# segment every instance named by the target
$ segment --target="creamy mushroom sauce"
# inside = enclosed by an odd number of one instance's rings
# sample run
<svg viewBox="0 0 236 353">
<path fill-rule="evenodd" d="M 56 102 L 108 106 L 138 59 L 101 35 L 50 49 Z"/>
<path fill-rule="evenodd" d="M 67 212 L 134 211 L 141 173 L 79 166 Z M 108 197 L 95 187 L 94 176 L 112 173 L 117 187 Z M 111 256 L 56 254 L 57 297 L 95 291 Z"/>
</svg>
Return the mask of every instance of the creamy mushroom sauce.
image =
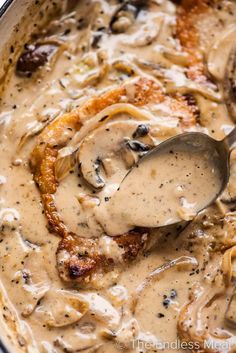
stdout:
<svg viewBox="0 0 236 353">
<path fill-rule="evenodd" d="M 133 80 L 138 76 L 150 77 L 159 82 L 164 88 L 194 94 L 200 112 L 197 125 L 187 129 L 205 132 L 220 140 L 229 132 L 233 124 L 221 99 L 222 92 L 215 89 L 213 82 L 206 84 L 201 88 L 186 78 L 185 54 L 175 36 L 176 14 L 176 4 L 167 0 L 149 1 L 149 6 L 140 10 L 135 20 L 128 16 L 112 23 L 113 31 L 107 31 L 113 15 L 121 3 L 114 1 L 97 0 L 85 1 L 81 0 L 74 10 L 51 22 L 40 37 L 41 42 L 52 43 L 59 46 L 55 55 L 30 77 L 21 77 L 13 72 L 5 83 L 1 101 L 0 128 L 1 137 L 0 198 L 0 213 L 1 235 L 0 245 L 2 296 L 1 318 L 9 335 L 16 345 L 16 351 L 38 352 L 115 352 L 156 352 L 161 344 L 173 344 L 163 348 L 163 352 L 181 352 L 185 350 L 177 346 L 177 323 L 181 308 L 188 300 L 191 289 L 204 280 L 209 284 L 219 270 L 224 250 L 235 244 L 236 215 L 232 203 L 226 204 L 220 201 L 194 219 L 182 232 L 172 228 L 162 232 L 155 230 L 156 242 L 153 247 L 123 271 L 115 284 L 99 290 L 84 290 L 64 284 L 59 278 L 56 266 L 55 253 L 60 238 L 49 232 L 39 194 L 29 167 L 29 157 L 36 140 L 34 136 L 47 121 L 80 105 L 90 97 L 130 80 L 129 95 L 134 95 Z M 140 125 L 146 126 L 146 121 L 137 120 L 124 113 L 117 116 L 115 122 L 105 122 L 104 126 L 87 134 L 83 140 L 79 155 L 84 167 L 84 177 L 91 178 L 91 162 L 102 156 L 107 173 L 100 171 L 106 185 L 100 192 L 96 192 L 84 180 L 78 170 L 72 170 L 60 183 L 54 199 L 63 219 L 70 230 L 85 237 L 102 236 L 104 232 L 94 216 L 94 210 L 100 198 L 109 198 L 134 162 L 138 159 L 137 153 L 124 148 L 121 142 L 132 142 L 134 133 Z M 169 117 L 168 107 L 161 104 L 151 104 L 149 110 L 153 116 L 148 125 L 148 133 L 136 137 L 143 145 L 154 146 L 166 139 L 181 132 L 178 118 Z M 201 24 L 202 50 L 207 54 L 222 32 L 236 22 L 236 4 L 232 2 L 223 2 L 210 18 L 204 15 Z M 229 331 L 229 327 L 219 314 L 226 311 L 231 294 L 226 291 L 206 315 L 214 315 L 213 326 Z M 227 203 L 235 190 L 235 182 L 231 179 L 229 188 L 223 196 Z M 110 252 L 119 253 L 117 248 L 110 247 L 109 237 L 104 237 L 103 246 Z M 214 59 L 211 51 L 210 57 L 212 73 L 220 64 L 220 57 Z M 20 151 L 18 146 L 23 136 L 28 139 Z M 170 263 L 162 270 L 156 270 L 159 266 Z M 236 334 L 235 329 L 231 327 L 231 333 Z M 105 74 L 109 65 L 109 75 Z M 232 154 L 232 164 L 236 157 Z"/>
<path fill-rule="evenodd" d="M 148 157 L 141 163 L 136 165 L 130 173 L 124 179 L 115 193 L 109 200 L 102 200 L 96 212 L 99 220 L 108 235 L 124 234 L 136 226 L 143 227 L 156 227 L 166 226 L 183 220 L 188 221 L 194 218 L 199 210 L 202 210 L 219 191 L 221 178 L 210 157 L 209 152 L 205 153 L 191 150 L 191 145 L 187 151 L 177 147 L 173 149 L 170 145 L 169 150 L 161 152 L 154 158 Z M 126 198 L 126 204 L 122 203 Z"/>
</svg>

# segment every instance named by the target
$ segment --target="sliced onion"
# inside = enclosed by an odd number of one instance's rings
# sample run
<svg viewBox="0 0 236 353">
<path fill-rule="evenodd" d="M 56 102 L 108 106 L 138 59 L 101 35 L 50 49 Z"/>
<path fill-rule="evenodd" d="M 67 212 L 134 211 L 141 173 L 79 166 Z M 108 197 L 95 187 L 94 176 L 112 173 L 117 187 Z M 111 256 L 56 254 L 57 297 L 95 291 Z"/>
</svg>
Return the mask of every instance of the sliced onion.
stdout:
<svg viewBox="0 0 236 353">
<path fill-rule="evenodd" d="M 76 163 L 75 156 L 75 152 L 77 152 L 72 149 L 74 148 L 66 147 L 59 151 L 55 165 L 55 176 L 58 182 L 59 181 L 60 181 L 66 177 L 71 170 L 73 170 L 74 167 Z"/>
<path fill-rule="evenodd" d="M 217 282 L 206 286 L 196 286 L 190 298 L 190 302 L 182 308 L 179 316 L 178 325 L 178 332 L 182 340 L 186 342 L 192 342 L 197 347 L 199 351 L 205 351 L 205 347 L 209 347 L 207 353 L 224 352 L 226 353 L 235 352 L 236 344 L 235 336 L 231 333 L 222 328 L 217 328 L 211 327 L 215 320 L 214 316 L 217 316 L 216 309 L 220 311 L 224 308 L 219 308 L 215 302 L 223 295 L 226 294 L 226 298 L 231 296 L 232 289 L 227 293 L 221 281 L 221 285 Z M 224 350 L 216 350 L 216 347 L 224 347 Z M 207 312 L 209 309 L 209 315 Z M 210 316 L 211 313 L 213 317 Z"/>
<path fill-rule="evenodd" d="M 90 311 L 97 320 L 102 322 L 105 323 L 107 328 L 112 329 L 117 329 L 120 322 L 121 317 L 119 312 L 111 305 L 109 301 L 104 298 L 100 295 L 96 293 L 87 293 L 83 295 L 86 301 L 87 300 L 89 304 L 89 309 Z"/>
<path fill-rule="evenodd" d="M 189 55 L 185 52 L 181 52 L 169 49 L 165 47 L 163 47 L 163 55 L 166 59 L 170 61 L 174 64 L 176 65 L 180 65 L 186 67 L 189 65 Z"/>
<path fill-rule="evenodd" d="M 205 347 L 209 347 L 207 351 L 210 353 L 221 352 L 229 353 L 230 352 L 235 352 L 236 348 L 236 340 L 235 335 L 221 327 L 212 327 L 212 323 L 214 325 L 218 313 L 222 313 L 223 319 L 228 319 L 227 312 L 229 308 L 228 303 L 234 294 L 235 288 L 235 284 L 232 280 L 235 275 L 232 262 L 236 255 L 236 245 L 226 251 L 223 256 L 222 262 L 214 277 L 210 282 L 204 281 L 200 284 L 196 283 L 190 296 L 190 300 L 181 310 L 178 321 L 178 331 L 180 338 L 186 342 L 193 342 L 198 348 L 198 350 L 205 350 Z M 225 301 L 217 304 L 217 301 L 222 299 Z M 224 313 L 224 305 L 228 307 Z M 221 346 L 225 350 L 219 350 Z"/>
<path fill-rule="evenodd" d="M 37 122 L 39 121 L 34 121 L 30 126 L 28 129 L 28 131 L 22 136 L 18 145 L 18 150 L 22 149 L 25 144 L 26 144 L 29 139 L 30 138 L 35 136 L 40 133 L 47 124 L 48 123 Z"/>
<path fill-rule="evenodd" d="M 235 24 L 231 24 L 224 30 L 222 34 L 218 36 L 215 42 L 210 49 L 209 54 L 207 60 L 208 69 L 212 76 L 218 80 L 220 81 L 224 79 L 225 70 L 229 55 L 231 50 L 234 45 L 235 47 L 236 30 L 236 26 Z"/>
<path fill-rule="evenodd" d="M 22 136 L 18 145 L 18 151 L 21 150 L 28 141 L 31 138 L 37 135 L 48 125 L 59 115 L 59 112 L 57 110 L 54 114 L 50 114 L 52 115 L 47 119 L 44 122 L 35 120 L 27 126 L 27 130 Z"/>
<path fill-rule="evenodd" d="M 187 78 L 184 72 L 183 67 L 181 70 L 178 66 L 174 65 L 169 69 L 167 69 L 153 62 L 144 61 L 138 60 L 139 65 L 145 69 L 145 68 L 151 71 L 153 75 L 161 81 L 165 80 L 165 85 L 166 93 L 171 94 L 176 94 L 176 93 L 184 95 L 188 93 L 193 93 L 198 94 L 214 102 L 222 102 L 223 99 L 222 94 L 214 90 L 215 86 L 211 85 L 212 87 L 195 82 Z"/>
<path fill-rule="evenodd" d="M 166 89 L 167 93 L 176 93 L 184 95 L 185 94 L 189 93 L 193 93 L 198 94 L 206 98 L 215 102 L 221 102 L 223 98 L 221 94 L 217 92 L 210 87 L 206 85 L 200 84 L 189 79 L 185 76 L 184 72 L 177 67 L 173 66 L 171 69 L 165 70 L 164 71 L 165 80 L 166 79 L 170 80 L 167 82 Z M 210 85 L 215 88 L 212 84 Z"/>
<path fill-rule="evenodd" d="M 165 271 L 170 269 L 176 266 L 179 267 L 187 267 L 191 266 L 191 268 L 197 267 L 198 266 L 198 262 L 196 258 L 194 257 L 186 256 L 182 256 L 180 257 L 175 259 L 159 267 L 150 273 L 146 278 L 137 288 L 133 297 L 131 308 L 134 313 L 141 294 L 152 282 L 159 278 L 160 274 L 161 274 Z"/>
<path fill-rule="evenodd" d="M 35 313 L 36 317 L 38 316 L 40 320 L 46 323 L 50 327 L 63 327 L 75 323 L 81 319 L 89 310 L 89 306 L 88 302 L 84 297 L 77 293 L 73 293 L 63 290 L 50 290 L 45 296 L 39 306 L 36 307 Z"/>
</svg>

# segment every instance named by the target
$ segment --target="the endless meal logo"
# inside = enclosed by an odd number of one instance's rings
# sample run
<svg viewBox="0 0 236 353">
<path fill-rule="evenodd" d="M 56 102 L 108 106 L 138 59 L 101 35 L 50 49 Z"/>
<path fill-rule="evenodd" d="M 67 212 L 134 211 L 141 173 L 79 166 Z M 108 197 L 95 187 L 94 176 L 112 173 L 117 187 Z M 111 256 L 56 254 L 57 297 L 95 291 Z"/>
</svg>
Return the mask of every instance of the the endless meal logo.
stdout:
<svg viewBox="0 0 236 353">
<path fill-rule="evenodd" d="M 152 339 L 146 341 L 140 339 L 136 339 L 131 342 L 132 349 L 137 352 L 142 353 L 147 352 L 151 350 L 159 350 L 161 351 L 166 350 L 170 350 L 174 351 L 179 350 L 184 350 L 197 351 L 201 349 L 209 349 L 217 351 L 222 350 L 229 350 L 230 346 L 230 343 L 226 341 L 208 340 L 204 342 L 203 346 L 198 342 L 193 342 L 189 341 L 189 342 L 177 340 L 169 342 L 159 341 L 156 339 L 152 340 Z M 124 342 L 116 342 L 117 345 L 121 351 L 127 351 L 127 342 L 123 343 Z M 130 349 L 130 343 L 129 346 Z"/>
</svg>

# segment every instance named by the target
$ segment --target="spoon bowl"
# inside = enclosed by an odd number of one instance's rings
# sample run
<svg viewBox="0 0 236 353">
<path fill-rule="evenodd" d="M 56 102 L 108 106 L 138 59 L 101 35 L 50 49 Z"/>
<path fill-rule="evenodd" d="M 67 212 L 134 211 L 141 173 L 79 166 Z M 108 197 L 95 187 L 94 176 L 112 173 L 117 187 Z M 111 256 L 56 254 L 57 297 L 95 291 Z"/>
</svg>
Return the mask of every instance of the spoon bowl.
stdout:
<svg viewBox="0 0 236 353">
<path fill-rule="evenodd" d="M 203 208 L 198 210 L 198 212 L 205 208 L 214 202 L 224 190 L 228 182 L 230 173 L 230 166 L 229 162 L 230 152 L 230 148 L 227 139 L 222 140 L 218 141 L 206 134 L 197 132 L 190 132 L 177 135 L 163 142 L 153 149 L 148 153 L 141 158 L 137 164 L 139 167 L 140 164 L 164 154 L 168 155 L 171 151 L 176 152 L 181 152 L 191 154 L 194 156 L 198 155 L 204 157 L 209 164 L 209 168 L 212 167 L 215 169 L 215 175 L 219 176 L 220 182 L 218 185 L 218 189 L 215 194 L 210 197 L 207 204 Z M 126 174 L 125 178 L 129 177 L 129 173 L 132 173 L 132 169 Z M 194 187 L 194 184 L 191 185 Z"/>
<path fill-rule="evenodd" d="M 152 228 L 165 226 L 183 221 L 188 221 L 192 219 L 202 210 L 213 203 L 224 190 L 229 180 L 230 170 L 229 160 L 231 150 L 235 147 L 236 137 L 236 128 L 222 141 L 218 141 L 203 133 L 191 132 L 178 135 L 163 142 L 144 155 L 139 161 L 127 174 L 121 183 L 119 188 L 105 206 L 107 217 L 104 217 L 103 227 L 109 235 L 121 234 L 135 227 L 147 227 Z"/>
</svg>

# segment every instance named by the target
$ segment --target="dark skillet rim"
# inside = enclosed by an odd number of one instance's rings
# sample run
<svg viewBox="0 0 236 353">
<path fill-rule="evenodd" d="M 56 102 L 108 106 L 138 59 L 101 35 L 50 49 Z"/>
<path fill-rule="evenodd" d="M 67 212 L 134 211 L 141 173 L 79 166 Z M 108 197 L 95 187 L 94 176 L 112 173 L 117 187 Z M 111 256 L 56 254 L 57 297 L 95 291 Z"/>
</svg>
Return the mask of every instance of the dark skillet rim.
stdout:
<svg viewBox="0 0 236 353">
<path fill-rule="evenodd" d="M 14 0 L 5 0 L 4 4 L 0 7 L 0 21 L 1 21 L 3 17 L 12 3 L 13 3 Z M 5 344 L 4 344 L 2 339 L 1 338 L 1 332 L 0 335 L 0 353 L 11 353 L 10 351 Z"/>
<path fill-rule="evenodd" d="M 11 4 L 14 0 L 6 0 L 2 6 L 0 8 L 0 18 L 3 16 Z"/>
<path fill-rule="evenodd" d="M 2 342 L 1 337 L 0 340 L 0 353 L 11 353 L 7 348 L 5 344 Z"/>
<path fill-rule="evenodd" d="M 6 12 L 9 7 L 13 1 L 14 0 L 6 0 L 2 6 L 0 8 L 0 21 L 1 19 Z M 0 338 L 0 353 L 10 353 L 10 351 L 8 350 L 6 346 L 2 341 L 1 336 Z"/>
</svg>

